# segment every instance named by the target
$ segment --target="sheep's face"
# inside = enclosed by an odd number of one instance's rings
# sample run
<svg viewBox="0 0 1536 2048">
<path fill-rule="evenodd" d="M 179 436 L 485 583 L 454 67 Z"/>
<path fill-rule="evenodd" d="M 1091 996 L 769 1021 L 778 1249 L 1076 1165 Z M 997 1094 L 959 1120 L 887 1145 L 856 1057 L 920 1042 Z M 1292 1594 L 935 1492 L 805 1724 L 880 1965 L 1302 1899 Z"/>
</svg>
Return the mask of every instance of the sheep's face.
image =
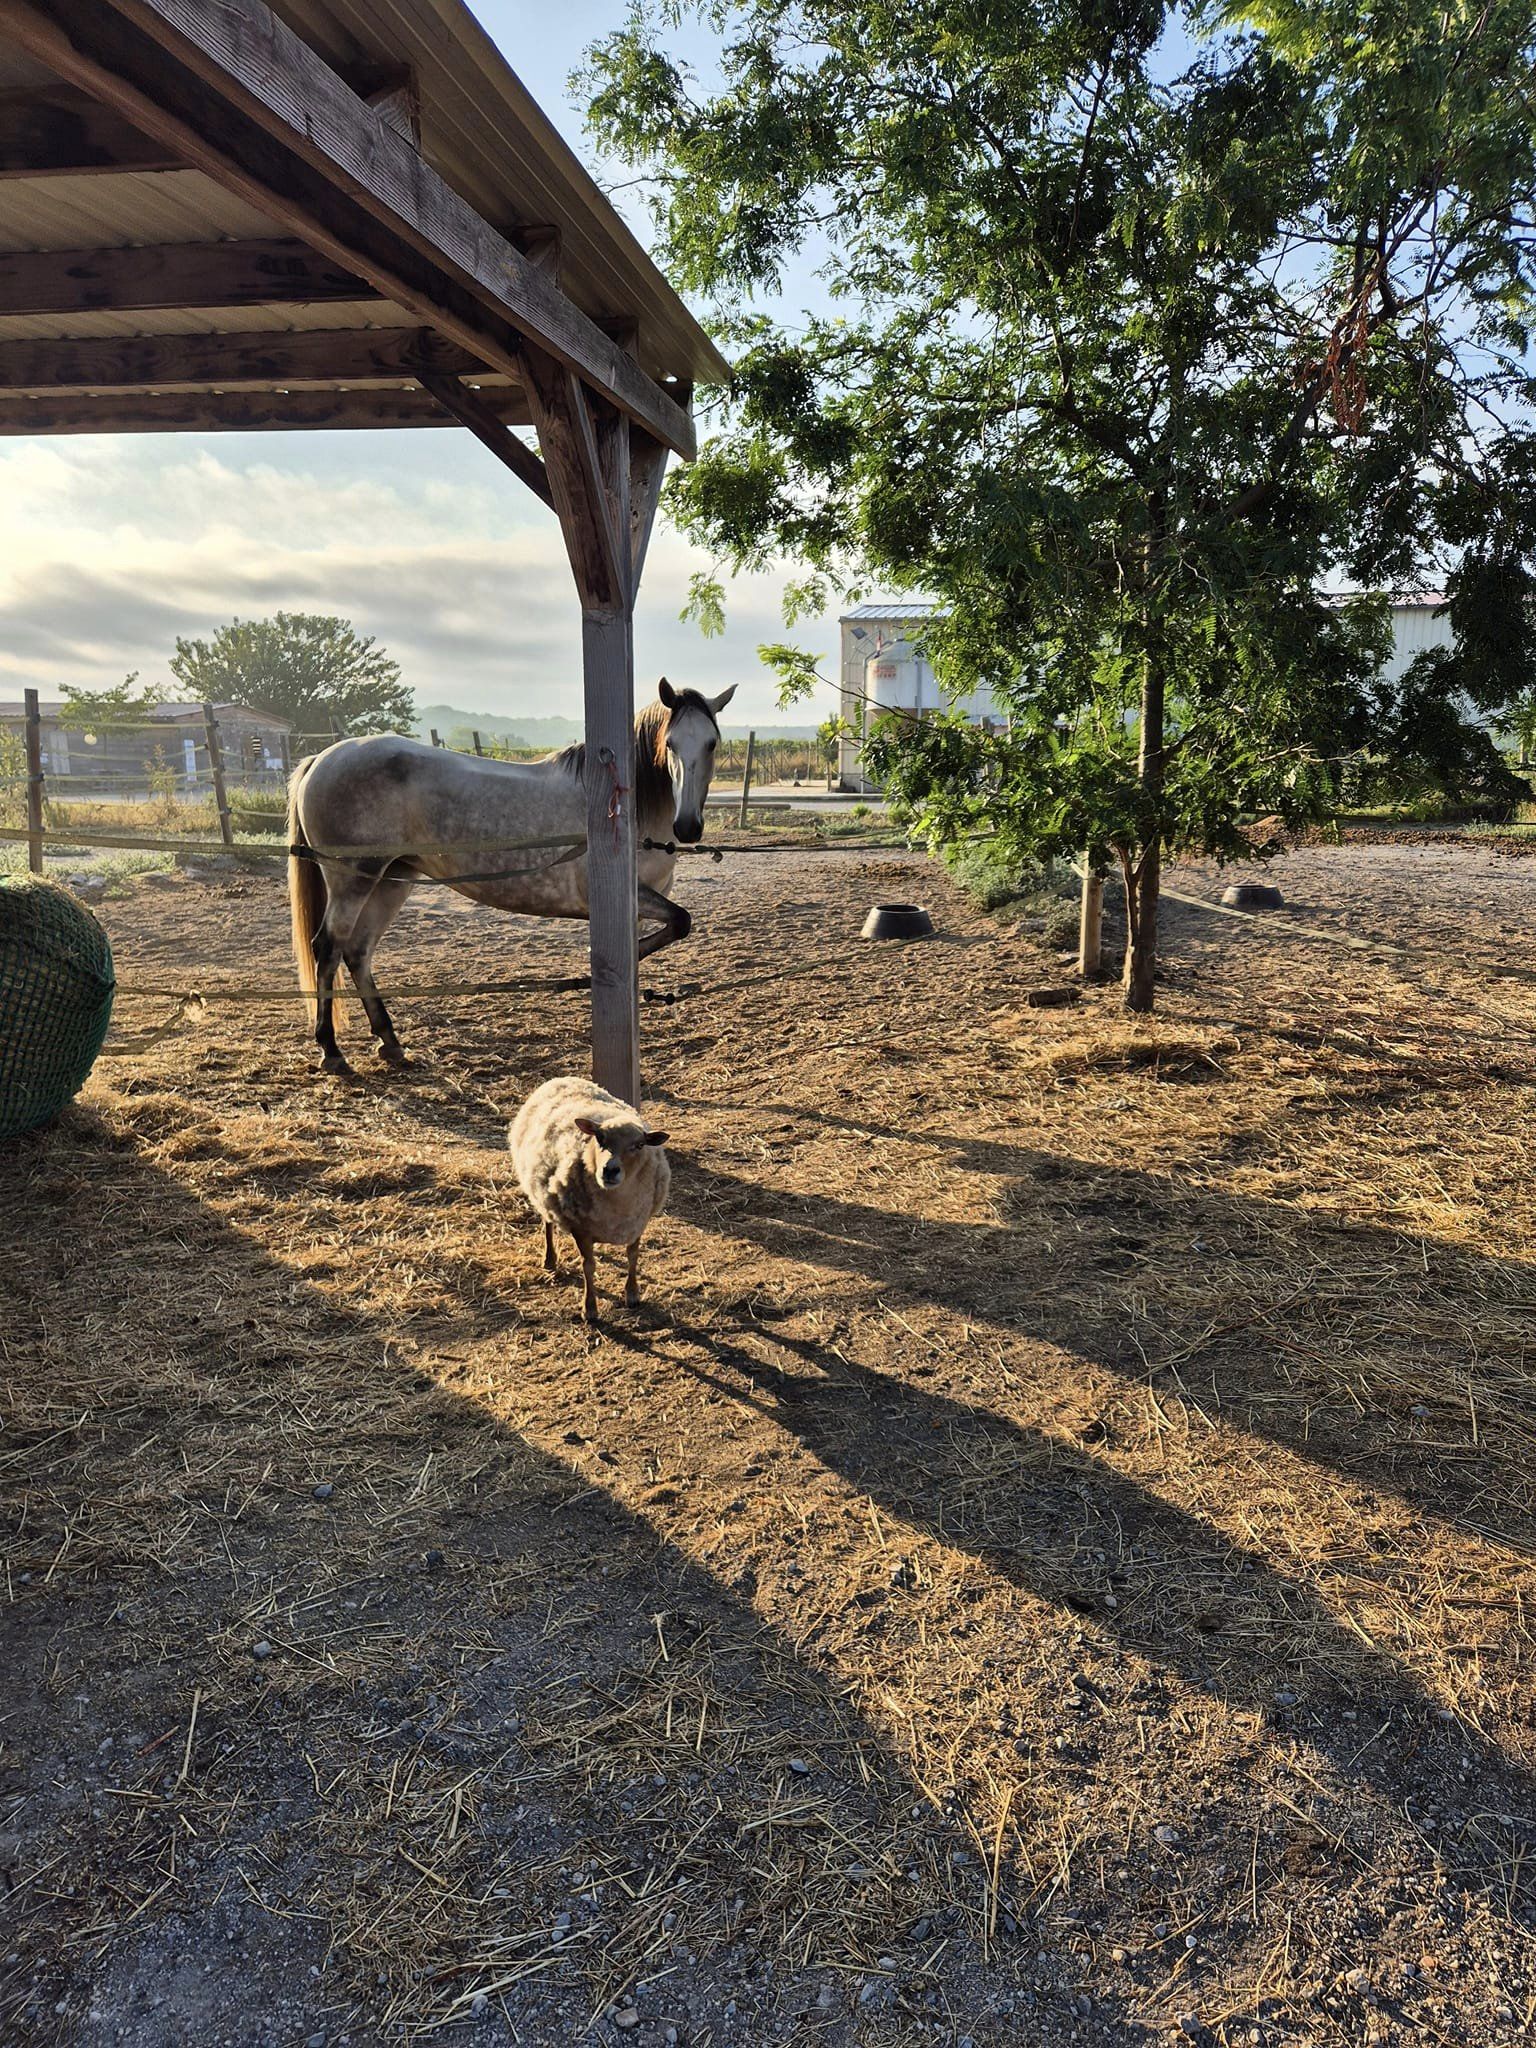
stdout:
<svg viewBox="0 0 1536 2048">
<path fill-rule="evenodd" d="M 577 1128 L 589 1139 L 587 1165 L 598 1185 L 604 1188 L 614 1188 L 620 1185 L 650 1148 L 664 1145 L 667 1136 L 666 1132 L 650 1132 L 641 1124 L 627 1122 L 606 1127 L 589 1118 L 577 1118 Z"/>
</svg>

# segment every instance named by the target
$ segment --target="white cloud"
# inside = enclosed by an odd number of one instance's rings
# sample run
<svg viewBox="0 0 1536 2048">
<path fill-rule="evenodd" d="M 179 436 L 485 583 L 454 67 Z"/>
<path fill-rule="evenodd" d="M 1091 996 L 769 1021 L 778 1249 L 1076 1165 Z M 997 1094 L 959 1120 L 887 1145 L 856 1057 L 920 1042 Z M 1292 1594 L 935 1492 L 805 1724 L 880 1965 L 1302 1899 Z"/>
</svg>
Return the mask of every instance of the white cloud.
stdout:
<svg viewBox="0 0 1536 2048">
<path fill-rule="evenodd" d="M 580 714 L 580 616 L 557 525 L 471 443 L 450 436 L 326 436 L 291 442 L 293 461 L 275 459 L 273 442 L 229 439 L 212 445 L 167 437 L 12 443 L 0 451 L 0 695 L 31 681 L 49 692 L 66 682 L 98 687 L 135 668 L 150 682 L 163 681 L 176 634 L 204 634 L 227 619 L 285 608 L 339 612 L 390 649 L 419 698 L 487 712 Z M 741 579 L 729 593 L 727 635 L 712 642 L 677 617 L 699 554 L 663 526 L 653 541 L 636 627 L 637 673 L 642 690 L 659 675 L 713 690 L 740 683 L 731 718 L 777 722 L 773 685 L 754 655 L 758 642 L 783 637 L 777 578 Z M 831 657 L 836 627 L 826 620 L 793 636 Z"/>
</svg>

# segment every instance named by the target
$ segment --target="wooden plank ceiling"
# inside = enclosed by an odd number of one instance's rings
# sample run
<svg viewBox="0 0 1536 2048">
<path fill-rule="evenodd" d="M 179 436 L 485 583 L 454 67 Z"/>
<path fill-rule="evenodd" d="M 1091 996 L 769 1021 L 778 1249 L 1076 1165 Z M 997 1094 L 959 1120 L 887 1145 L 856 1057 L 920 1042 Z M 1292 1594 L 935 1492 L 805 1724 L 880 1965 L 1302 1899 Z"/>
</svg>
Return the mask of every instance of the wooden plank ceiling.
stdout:
<svg viewBox="0 0 1536 2048">
<path fill-rule="evenodd" d="M 192 0 L 0 0 L 0 434 L 465 424 L 547 497 L 539 465 L 505 429 L 529 421 L 527 347 L 544 350 L 661 444 L 691 453 L 690 387 L 727 374 L 721 357 L 459 0 L 324 1 Z"/>
</svg>

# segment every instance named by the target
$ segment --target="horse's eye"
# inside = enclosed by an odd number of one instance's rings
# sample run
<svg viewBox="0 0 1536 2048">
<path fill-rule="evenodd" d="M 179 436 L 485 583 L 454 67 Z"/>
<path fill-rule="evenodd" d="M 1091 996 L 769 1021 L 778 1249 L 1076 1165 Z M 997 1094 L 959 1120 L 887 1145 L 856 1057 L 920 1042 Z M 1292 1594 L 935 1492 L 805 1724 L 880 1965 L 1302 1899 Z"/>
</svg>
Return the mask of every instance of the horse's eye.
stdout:
<svg viewBox="0 0 1536 2048">
<path fill-rule="evenodd" d="M 712 738 L 707 744 L 707 750 L 712 754 L 716 749 L 717 742 Z"/>
</svg>

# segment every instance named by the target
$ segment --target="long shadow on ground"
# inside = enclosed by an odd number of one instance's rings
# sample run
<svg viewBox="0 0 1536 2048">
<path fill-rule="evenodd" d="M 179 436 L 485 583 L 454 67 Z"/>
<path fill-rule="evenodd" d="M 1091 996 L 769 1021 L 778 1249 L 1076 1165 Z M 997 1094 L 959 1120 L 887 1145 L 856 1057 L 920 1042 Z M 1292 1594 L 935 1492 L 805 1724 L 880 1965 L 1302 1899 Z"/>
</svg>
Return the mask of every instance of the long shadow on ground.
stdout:
<svg viewBox="0 0 1536 2048">
<path fill-rule="evenodd" d="M 431 1356 L 396 1319 L 341 1309 L 86 1116 L 0 1163 L 0 1283 L 11 1416 L 1 1502 L 10 1575 L 0 1645 L 7 1686 L 0 1854 L 9 1891 L 0 2039 L 160 2048 L 172 2040 L 233 2039 L 250 2048 L 348 2032 L 355 2043 L 462 2021 L 476 2039 L 551 2044 L 610 2035 L 604 2009 L 634 1997 L 644 2040 L 715 2038 L 849 2042 L 872 2021 L 1001 2041 L 1024 2010 L 1048 2027 L 1072 2011 L 1071 1972 L 1001 1926 L 982 1960 L 978 1874 L 873 1728 L 761 1617 L 605 1493 L 418 1369 Z M 1112 1992 L 1099 1997 L 1099 2040 L 1147 2038 Z"/>
</svg>

